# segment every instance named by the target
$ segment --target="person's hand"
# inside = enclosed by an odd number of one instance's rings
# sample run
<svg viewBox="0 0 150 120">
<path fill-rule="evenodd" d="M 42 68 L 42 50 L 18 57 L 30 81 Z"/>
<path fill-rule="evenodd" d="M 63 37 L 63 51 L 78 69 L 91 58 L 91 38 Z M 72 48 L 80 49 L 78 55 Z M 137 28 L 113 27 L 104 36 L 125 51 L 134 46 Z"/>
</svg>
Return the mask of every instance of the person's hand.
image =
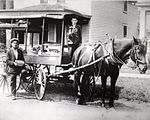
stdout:
<svg viewBox="0 0 150 120">
<path fill-rule="evenodd" d="M 18 63 L 14 62 L 14 65 L 17 66 L 17 64 Z"/>
</svg>

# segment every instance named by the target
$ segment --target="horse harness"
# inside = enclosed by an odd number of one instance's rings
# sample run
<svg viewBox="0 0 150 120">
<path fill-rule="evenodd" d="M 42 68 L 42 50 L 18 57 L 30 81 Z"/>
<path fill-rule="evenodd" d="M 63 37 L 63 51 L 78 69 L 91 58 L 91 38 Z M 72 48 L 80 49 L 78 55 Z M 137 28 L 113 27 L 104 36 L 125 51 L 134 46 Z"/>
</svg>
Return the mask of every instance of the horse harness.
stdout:
<svg viewBox="0 0 150 120">
<path fill-rule="evenodd" d="M 103 55 L 106 56 L 104 55 L 108 56 L 103 58 L 101 64 L 100 62 L 99 66 L 96 66 L 96 62 L 94 65 L 94 69 L 97 69 L 98 67 L 98 71 L 97 75 L 99 76 L 101 71 L 102 63 L 103 62 L 107 63 L 106 64 L 106 68 L 107 66 L 109 69 L 110 64 L 115 65 L 117 65 L 119 69 L 120 69 L 123 64 L 125 64 L 129 67 L 132 67 L 130 66 L 129 66 L 121 59 L 119 57 L 113 49 L 113 43 L 111 47 L 112 49 L 112 51 L 108 51 L 105 45 L 100 42 L 100 43 L 95 46 L 92 50 L 92 52 L 88 61 L 89 67 L 90 65 L 90 63 L 96 60 L 96 50 L 101 46 L 103 48 L 103 52 L 108 54 Z M 138 63 L 145 64 L 147 63 L 142 61 L 138 58 L 137 51 L 138 49 L 139 51 L 139 45 L 134 45 L 133 49 L 130 50 L 130 57 L 131 55 L 132 59 L 135 59 L 135 62 L 138 67 Z M 81 60 L 84 55 L 83 54 L 79 61 L 78 62 Z M 133 53 L 135 54 L 132 54 Z M 133 55 L 135 56 L 132 56 Z"/>
<path fill-rule="evenodd" d="M 140 48 L 139 49 L 139 45 L 135 45 L 131 51 L 130 52 L 131 57 L 134 61 L 135 59 L 135 63 L 138 67 L 139 64 L 138 63 L 142 64 L 146 64 L 146 62 L 144 62 L 141 60 L 140 59 L 137 54 L 137 52 Z M 133 53 L 135 54 L 132 54 Z"/>
</svg>

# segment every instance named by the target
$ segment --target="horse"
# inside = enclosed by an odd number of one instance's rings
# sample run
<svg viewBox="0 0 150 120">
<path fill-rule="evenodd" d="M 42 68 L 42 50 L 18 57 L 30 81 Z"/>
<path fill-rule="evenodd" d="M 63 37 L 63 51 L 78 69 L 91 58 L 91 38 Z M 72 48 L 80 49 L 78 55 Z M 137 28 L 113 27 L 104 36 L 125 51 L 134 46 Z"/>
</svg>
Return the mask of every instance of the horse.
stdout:
<svg viewBox="0 0 150 120">
<path fill-rule="evenodd" d="M 81 105 L 86 104 L 85 96 L 87 91 L 86 86 L 89 82 L 92 76 L 101 76 L 102 90 L 102 106 L 105 106 L 105 96 L 107 79 L 110 75 L 111 81 L 111 92 L 109 100 L 109 107 L 114 107 L 114 103 L 115 89 L 116 82 L 119 75 L 119 72 L 122 65 L 130 58 L 134 61 L 136 65 L 139 69 L 140 73 L 145 73 L 147 69 L 146 58 L 145 60 L 146 48 L 146 42 L 141 42 L 143 41 L 134 37 L 130 40 L 115 40 L 113 39 L 105 45 L 105 44 L 100 43 L 93 47 L 94 46 L 86 45 L 82 45 L 76 49 L 76 50 L 73 55 L 72 62 L 75 68 L 76 67 L 80 67 L 80 66 L 88 64 L 100 58 L 102 58 L 102 59 L 93 65 L 91 65 L 85 68 L 79 70 L 74 73 L 74 79 L 76 86 L 76 91 L 77 97 L 76 102 Z"/>
</svg>

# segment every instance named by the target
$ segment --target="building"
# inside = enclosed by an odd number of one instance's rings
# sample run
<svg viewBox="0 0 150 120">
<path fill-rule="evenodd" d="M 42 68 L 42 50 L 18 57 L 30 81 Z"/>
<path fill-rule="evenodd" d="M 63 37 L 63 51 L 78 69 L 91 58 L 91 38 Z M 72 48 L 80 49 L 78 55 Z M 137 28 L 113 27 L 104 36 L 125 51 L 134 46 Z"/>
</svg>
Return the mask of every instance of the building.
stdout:
<svg viewBox="0 0 150 120">
<path fill-rule="evenodd" d="M 42 38 L 42 32 L 41 34 L 42 24 L 43 24 L 41 19 L 44 17 L 49 18 L 53 18 L 54 20 L 57 16 L 58 18 L 59 19 L 64 19 L 61 17 L 66 14 L 78 14 L 79 16 L 83 16 L 82 15 L 86 18 L 90 18 L 90 16 L 89 15 L 85 15 L 67 6 L 64 0 L 21 0 L 23 1 L 18 0 L 14 0 L 13 3 L 14 8 L 12 9 L 4 7 L 2 7 L 2 9 L 0 12 L 0 20 L 1 24 L 0 25 L 2 37 L 0 38 L 2 42 L 6 42 L 6 45 L 9 46 L 9 39 L 12 37 L 18 37 L 20 40 L 20 46 L 24 46 L 25 44 L 29 46 L 29 49 L 34 46 L 30 44 L 36 44 L 34 45 L 38 46 L 44 42 L 60 41 L 61 37 L 61 24 L 57 24 L 59 20 L 50 21 L 46 20 L 44 35 L 48 37 L 46 37 Z M 14 33 L 11 32 L 13 28 L 5 29 L 8 28 L 8 24 L 12 24 L 21 23 L 21 24 L 18 25 L 23 25 L 22 23 L 27 23 L 28 20 L 28 24 L 29 28 L 26 36 L 26 30 L 22 28 L 24 27 L 19 26 L 18 31 L 15 27 Z M 83 40 L 88 41 L 89 29 L 89 24 L 87 23 L 82 25 L 82 36 Z M 69 20 L 65 22 L 65 25 L 70 24 L 69 21 L 70 23 L 71 18 L 69 18 Z M 0 2 L 4 4 L 3 6 L 7 5 L 7 2 L 2 1 Z M 79 24 L 83 23 L 82 19 L 79 23 Z M 84 23 L 87 21 L 85 19 Z M 61 14 L 62 16 L 58 16 Z M 69 1 L 68 4 L 70 4 Z"/>
<path fill-rule="evenodd" d="M 150 2 L 147 1 L 149 0 L 146 1 L 138 2 L 137 5 L 139 9 L 140 13 L 139 20 L 140 25 L 140 29 L 139 32 L 140 30 L 139 36 L 140 34 L 140 38 L 142 38 L 146 37 L 148 41 L 147 50 L 147 58 L 149 62 L 150 65 Z"/>
<path fill-rule="evenodd" d="M 140 25 L 140 36 L 141 38 L 146 37 L 149 39 L 150 39 L 150 2 L 139 2 L 138 4 L 137 2 L 137 6 L 139 7 L 140 14 L 139 18 L 140 22 L 139 21 Z"/>
<path fill-rule="evenodd" d="M 61 7 L 63 11 L 65 7 L 66 8 L 87 15 L 91 15 L 92 17 L 89 23 L 85 25 L 82 26 L 82 33 L 83 42 L 86 43 L 93 43 L 106 40 L 107 38 L 106 33 L 110 34 L 111 37 L 122 38 L 130 38 L 134 36 L 138 37 L 140 31 L 139 30 L 139 21 L 138 23 L 139 12 L 137 6 L 134 6 L 136 2 L 132 1 L 129 2 L 125 1 L 111 1 L 91 0 L 74 0 L 76 1 L 68 0 L 1 0 L 0 2 L 2 3 L 0 8 L 2 9 L 0 15 L 5 16 L 6 16 L 6 12 L 14 11 L 17 12 L 25 12 L 31 16 L 36 14 L 40 14 L 41 11 L 46 13 L 48 9 L 54 5 L 59 4 L 59 10 Z M 35 34 L 33 35 L 29 34 L 28 36 L 28 40 L 27 44 L 30 44 L 29 40 L 33 37 L 34 37 L 39 40 L 39 35 Z M 26 39 L 24 34 L 20 35 L 25 39 Z M 10 37 L 4 35 L 3 37 L 6 37 L 8 40 Z M 9 34 L 10 30 L 6 32 Z M 23 40 L 21 43 L 24 44 Z M 54 9 L 56 9 L 55 6 Z"/>
<path fill-rule="evenodd" d="M 90 25 L 91 31 L 91 42 L 96 41 L 96 42 L 100 40 L 101 41 L 105 40 L 106 38 L 106 33 L 109 33 L 111 37 L 122 38 L 130 38 L 133 36 L 139 37 L 138 36 L 138 10 L 136 6 L 135 7 L 135 2 L 119 1 L 109 1 L 93 0 L 91 4 L 91 12 L 92 16 L 91 21 L 91 27 Z"/>
</svg>

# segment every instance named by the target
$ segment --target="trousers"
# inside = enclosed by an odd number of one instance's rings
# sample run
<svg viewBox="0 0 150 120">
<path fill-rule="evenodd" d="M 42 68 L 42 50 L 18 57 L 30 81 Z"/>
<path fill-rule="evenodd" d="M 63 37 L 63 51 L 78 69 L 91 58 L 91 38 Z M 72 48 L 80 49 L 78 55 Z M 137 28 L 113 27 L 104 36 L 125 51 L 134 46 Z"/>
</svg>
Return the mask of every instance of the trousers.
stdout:
<svg viewBox="0 0 150 120">
<path fill-rule="evenodd" d="M 9 74 L 10 78 L 10 84 L 11 94 L 15 96 L 16 96 L 16 84 L 17 74 L 13 73 L 15 74 Z"/>
</svg>

